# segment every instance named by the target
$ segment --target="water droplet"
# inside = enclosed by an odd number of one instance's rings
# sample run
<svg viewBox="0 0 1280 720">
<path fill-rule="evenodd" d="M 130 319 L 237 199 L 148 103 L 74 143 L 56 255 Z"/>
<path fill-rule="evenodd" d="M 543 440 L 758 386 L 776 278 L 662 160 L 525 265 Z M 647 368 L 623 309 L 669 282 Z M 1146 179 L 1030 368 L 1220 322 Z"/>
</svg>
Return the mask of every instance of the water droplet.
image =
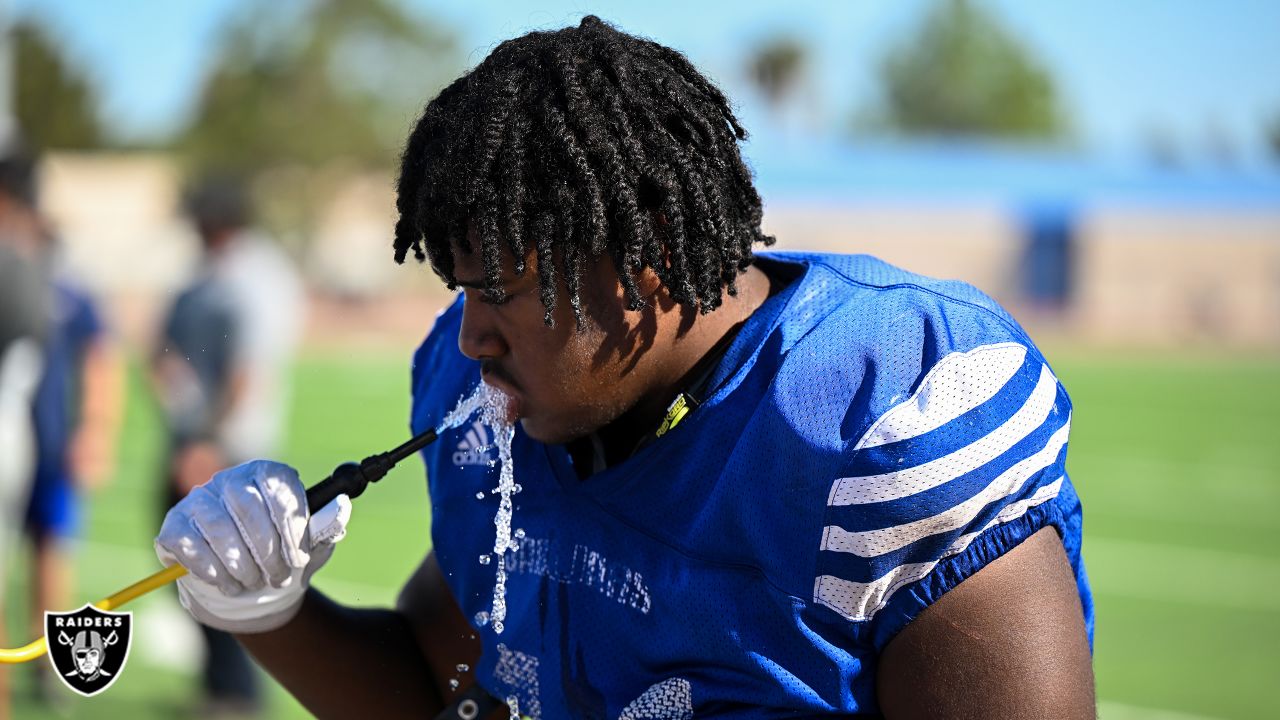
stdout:
<svg viewBox="0 0 1280 720">
<path fill-rule="evenodd" d="M 490 564 L 491 560 L 491 556 L 488 554 L 483 554 L 479 556 L 479 561 L 481 565 L 486 565 Z"/>
<path fill-rule="evenodd" d="M 477 492 L 475 496 L 477 500 L 483 500 L 485 497 L 485 493 L 482 491 L 478 492 Z"/>
<path fill-rule="evenodd" d="M 495 633 L 500 634 L 504 631 L 504 625 L 502 621 L 497 621 L 493 623 L 493 629 Z"/>
<path fill-rule="evenodd" d="M 489 613 L 484 611 L 478 611 L 474 617 L 474 622 L 476 626 L 483 627 L 487 625 L 489 621 Z"/>
<path fill-rule="evenodd" d="M 518 700 L 515 695 L 506 697 L 506 702 L 508 706 L 511 718 L 518 720 L 521 718 Z"/>
<path fill-rule="evenodd" d="M 517 528 L 514 533 L 514 537 L 518 539 L 523 539 L 526 535 L 526 531 L 522 528 Z"/>
<path fill-rule="evenodd" d="M 451 690 L 457 690 L 460 684 L 457 679 L 449 679 L 449 686 Z"/>
<path fill-rule="evenodd" d="M 456 671 L 460 673 L 464 673 L 469 671 L 469 664 L 460 663 L 456 665 Z"/>
</svg>

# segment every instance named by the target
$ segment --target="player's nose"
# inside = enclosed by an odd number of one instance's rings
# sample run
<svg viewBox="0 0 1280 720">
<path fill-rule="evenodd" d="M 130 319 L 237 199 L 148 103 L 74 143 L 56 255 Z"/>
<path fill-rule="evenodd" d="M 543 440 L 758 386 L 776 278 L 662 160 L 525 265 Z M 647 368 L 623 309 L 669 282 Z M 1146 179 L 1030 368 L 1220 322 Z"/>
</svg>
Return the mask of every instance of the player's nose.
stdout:
<svg viewBox="0 0 1280 720">
<path fill-rule="evenodd" d="M 460 351 L 469 358 L 476 360 L 501 357 L 507 353 L 509 348 L 498 327 L 493 321 L 493 308 L 481 300 L 478 292 L 467 290 L 463 306 L 463 316 L 458 335 L 458 343 Z"/>
</svg>

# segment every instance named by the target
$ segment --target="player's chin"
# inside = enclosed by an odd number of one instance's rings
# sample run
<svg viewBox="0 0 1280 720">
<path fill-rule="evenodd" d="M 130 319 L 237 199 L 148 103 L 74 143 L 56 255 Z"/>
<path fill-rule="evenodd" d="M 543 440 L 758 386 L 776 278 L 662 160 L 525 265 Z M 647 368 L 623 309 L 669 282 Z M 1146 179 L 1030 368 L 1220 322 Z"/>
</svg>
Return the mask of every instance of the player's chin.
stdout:
<svg viewBox="0 0 1280 720">
<path fill-rule="evenodd" d="M 537 416 L 526 413 L 518 417 L 518 421 L 525 435 L 534 440 L 546 444 L 559 444 L 565 441 L 560 440 L 561 433 L 554 427 L 550 427 Z"/>
<path fill-rule="evenodd" d="M 529 408 L 525 407 L 519 418 L 519 422 L 523 431 L 529 438 L 545 444 L 565 444 L 586 434 L 577 429 L 574 424 L 562 422 L 535 412 L 529 412 Z"/>
</svg>

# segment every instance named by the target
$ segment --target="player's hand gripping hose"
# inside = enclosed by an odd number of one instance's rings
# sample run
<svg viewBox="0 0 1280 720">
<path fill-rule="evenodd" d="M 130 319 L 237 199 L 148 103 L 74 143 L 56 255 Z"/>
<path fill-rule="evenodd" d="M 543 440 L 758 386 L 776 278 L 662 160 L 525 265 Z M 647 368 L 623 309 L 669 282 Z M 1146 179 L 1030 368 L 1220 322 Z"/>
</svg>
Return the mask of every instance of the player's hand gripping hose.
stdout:
<svg viewBox="0 0 1280 720">
<path fill-rule="evenodd" d="M 368 484 L 382 479 L 396 464 L 415 453 L 436 439 L 437 431 L 431 428 L 390 451 L 365 458 L 360 463 L 348 462 L 337 467 L 330 476 L 306 491 L 307 504 L 310 512 L 315 513 L 343 493 L 353 499 L 363 493 Z M 183 566 L 175 564 L 94 603 L 100 610 L 113 610 L 145 594 L 176 580 L 187 572 Z M 22 663 L 41 657 L 47 650 L 45 638 L 41 638 L 20 648 L 12 649 L 0 649 L 0 663 Z"/>
</svg>

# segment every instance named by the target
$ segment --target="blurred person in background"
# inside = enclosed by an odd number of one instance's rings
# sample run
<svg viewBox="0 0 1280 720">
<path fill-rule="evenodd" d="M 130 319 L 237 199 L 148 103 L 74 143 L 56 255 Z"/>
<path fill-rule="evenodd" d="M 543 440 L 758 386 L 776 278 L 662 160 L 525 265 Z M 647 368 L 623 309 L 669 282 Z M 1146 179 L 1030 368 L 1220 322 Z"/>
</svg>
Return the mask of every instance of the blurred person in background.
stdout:
<svg viewBox="0 0 1280 720">
<path fill-rule="evenodd" d="M 79 492 L 97 489 L 111 476 L 123 401 L 123 377 L 118 359 L 93 297 L 60 267 L 56 237 L 46 230 L 39 263 L 48 300 L 43 372 L 34 399 L 36 460 L 25 526 L 33 551 L 31 625 L 34 636 L 43 635 L 46 610 L 70 610 L 73 595 L 71 544 L 81 528 Z M 44 699 L 58 698 L 42 664 L 37 664 L 37 690 Z"/>
<path fill-rule="evenodd" d="M 304 316 L 304 298 L 301 280 L 289 259 L 271 239 L 251 227 L 250 202 L 242 184 L 227 178 L 210 178 L 199 182 L 188 196 L 186 209 L 203 244 L 203 258 L 196 278 L 178 295 L 163 325 L 161 341 L 152 360 L 153 379 L 168 422 L 170 455 L 167 466 L 167 505 L 175 503 L 223 467 L 277 452 L 287 406 L 287 372 L 299 338 Z M 251 662 L 231 635 L 202 625 L 207 651 L 203 675 L 208 715 L 250 715 L 261 710 L 261 690 Z"/>
<path fill-rule="evenodd" d="M 6 580 L 5 567 L 16 530 L 20 525 L 26 505 L 35 458 L 32 402 L 40 378 L 46 295 L 37 268 L 42 226 L 36 208 L 36 159 L 13 145 L 0 158 L 0 584 Z M 0 718 L 7 718 L 9 710 L 8 669 L 0 669 Z M 0 622 L 0 646 L 7 646 L 4 622 Z M 0 620 L 4 618 L 4 596 L 0 592 Z"/>
</svg>

